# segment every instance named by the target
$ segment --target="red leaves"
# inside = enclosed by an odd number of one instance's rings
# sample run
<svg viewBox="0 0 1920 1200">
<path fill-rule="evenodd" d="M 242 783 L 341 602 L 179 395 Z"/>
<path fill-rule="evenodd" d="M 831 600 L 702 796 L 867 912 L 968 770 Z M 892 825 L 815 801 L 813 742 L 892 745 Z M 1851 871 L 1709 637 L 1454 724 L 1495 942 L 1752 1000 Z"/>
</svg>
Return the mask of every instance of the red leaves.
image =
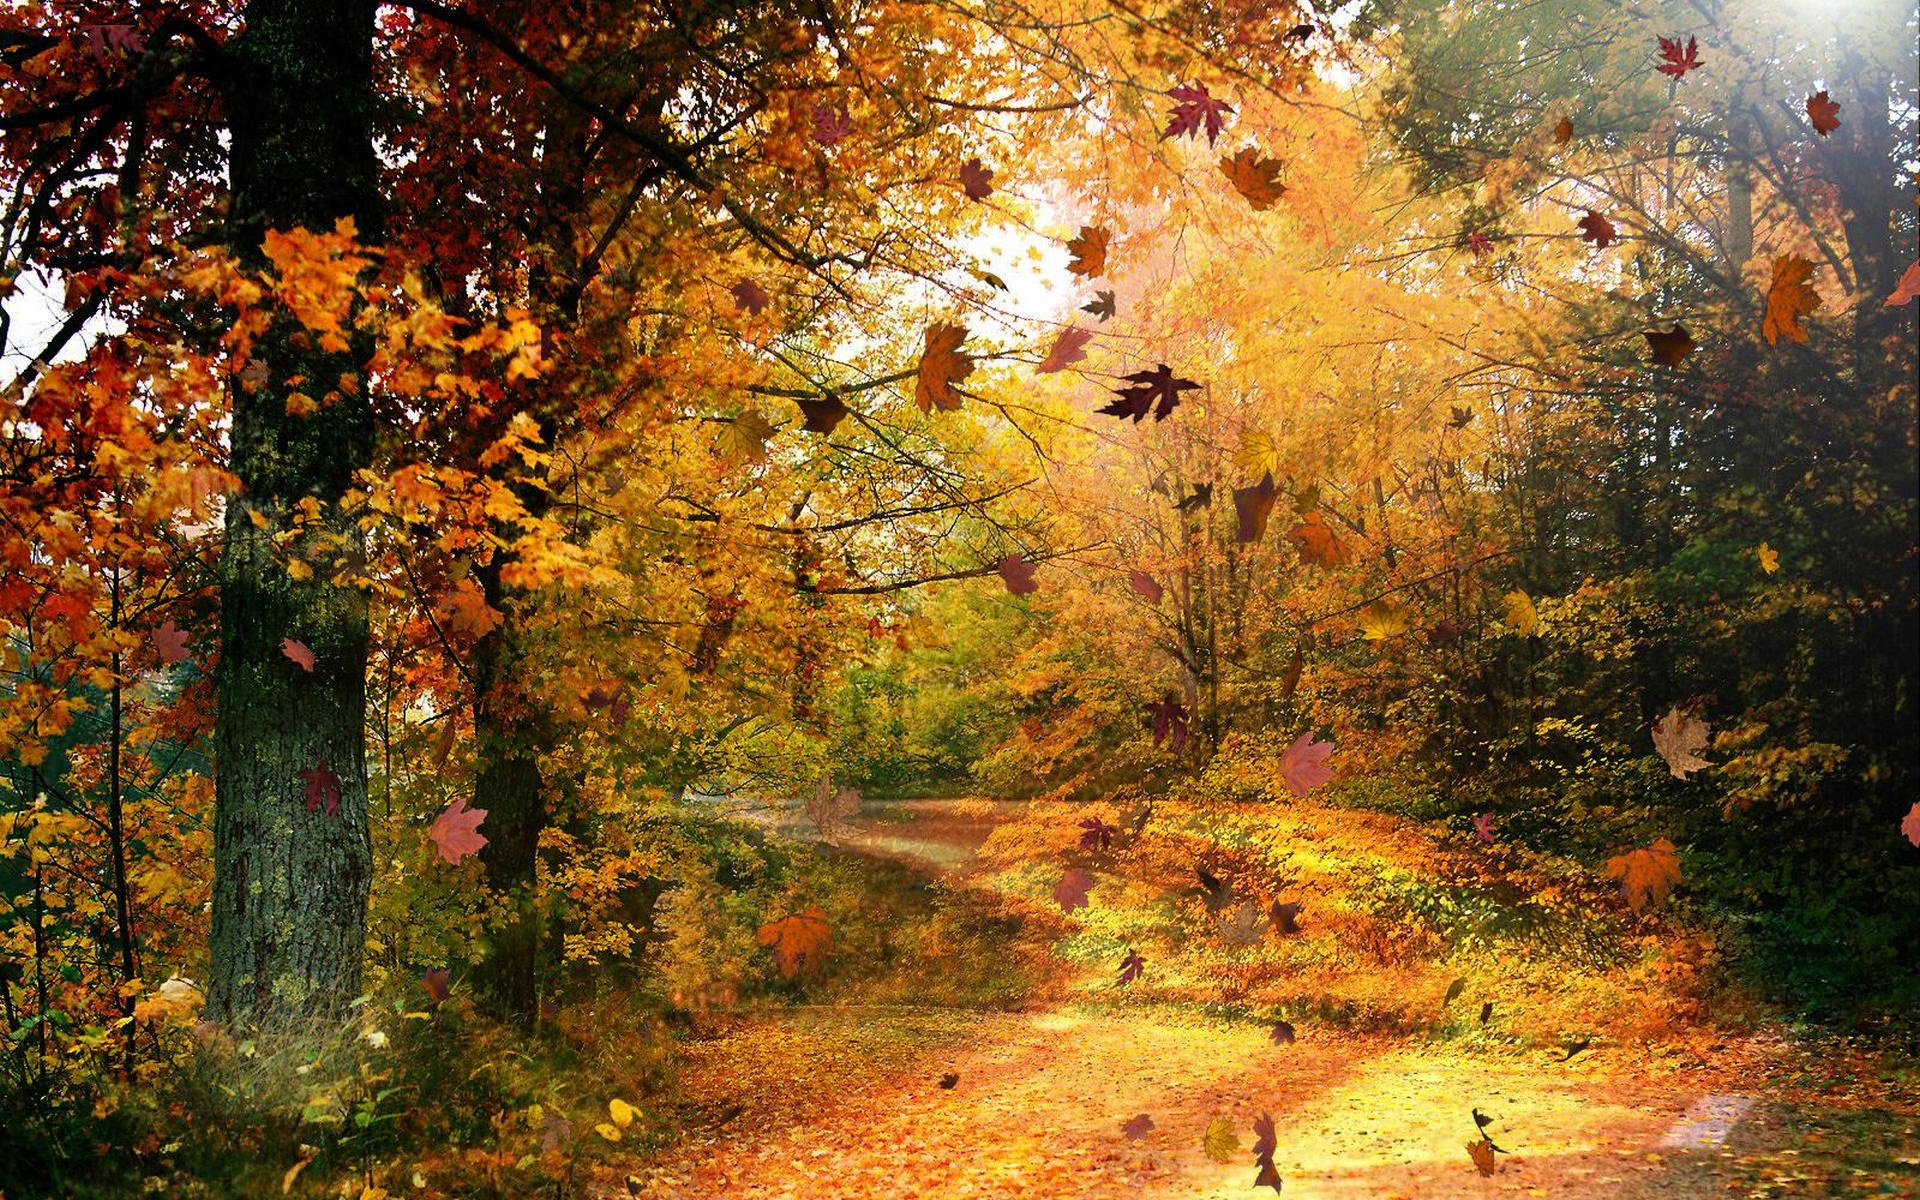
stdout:
<svg viewBox="0 0 1920 1200">
<path fill-rule="evenodd" d="M 1480 814 L 1475 818 L 1474 824 L 1475 834 L 1484 842 L 1491 845 L 1494 841 L 1494 835 L 1493 831 L 1496 820 L 1495 814 L 1488 812 Z"/>
<path fill-rule="evenodd" d="M 1883 306 L 1898 307 L 1910 302 L 1920 295 L 1920 260 L 1908 266 L 1899 279 L 1895 291 L 1886 298 Z"/>
<path fill-rule="evenodd" d="M 1143 1140 L 1147 1134 L 1155 1128 L 1155 1124 L 1149 1114 L 1140 1113 L 1124 1122 L 1121 1128 L 1123 1135 L 1130 1140 Z"/>
<path fill-rule="evenodd" d="M 1164 589 L 1152 575 L 1142 570 L 1135 569 L 1129 572 L 1128 582 L 1133 591 L 1151 604 L 1158 605 L 1164 594 Z"/>
<path fill-rule="evenodd" d="M 1118 985 L 1124 986 L 1141 977 L 1144 972 L 1145 960 L 1135 949 L 1129 947 L 1121 963 L 1117 980 Z"/>
<path fill-rule="evenodd" d="M 1838 102 L 1831 100 L 1828 90 L 1822 90 L 1806 98 L 1805 108 L 1814 130 L 1822 137 L 1826 137 L 1839 127 L 1841 123 L 1838 116 L 1841 106 Z"/>
<path fill-rule="evenodd" d="M 826 146 L 834 146 L 852 132 L 853 127 L 851 119 L 843 107 L 830 107 L 823 104 L 812 108 L 813 135 L 816 141 Z"/>
<path fill-rule="evenodd" d="M 487 810 L 467 808 L 466 797 L 458 797 L 433 821 L 428 834 L 436 846 L 441 859 L 449 864 L 456 864 L 488 844 L 488 838 L 477 833 L 477 829 L 487 816 Z"/>
<path fill-rule="evenodd" d="M 175 665 L 187 661 L 190 656 L 187 646 L 187 634 L 178 628 L 175 622 L 170 619 L 151 632 L 151 643 L 161 662 L 167 665 Z"/>
<path fill-rule="evenodd" d="M 736 304 L 741 310 L 751 315 L 758 315 L 766 310 L 770 303 L 770 296 L 760 284 L 752 280 L 741 280 L 730 289 L 730 293 Z"/>
<path fill-rule="evenodd" d="M 1273 1116 L 1263 1112 L 1253 1123 L 1255 1142 L 1252 1148 L 1258 1172 L 1252 1187 L 1269 1186 L 1278 1194 L 1282 1191 L 1282 1181 L 1274 1161 L 1274 1155 L 1277 1149 L 1277 1133 Z"/>
<path fill-rule="evenodd" d="M 1333 769 L 1325 764 L 1335 747 L 1334 742 L 1316 742 L 1311 731 L 1300 735 L 1283 754 L 1280 763 L 1280 772 L 1284 783 L 1294 795 L 1305 798 L 1311 790 L 1324 784 L 1332 778 Z"/>
<path fill-rule="evenodd" d="M 1583 239 L 1600 249 L 1604 249 L 1617 240 L 1617 232 L 1614 225 L 1604 216 L 1589 210 L 1577 224 Z"/>
<path fill-rule="evenodd" d="M 1656 67 L 1657 71 L 1677 81 L 1690 71 L 1702 67 L 1703 63 L 1698 54 L 1697 38 L 1689 36 L 1683 46 L 1677 37 L 1670 39 L 1663 36 L 1658 38 L 1660 60 Z"/>
<path fill-rule="evenodd" d="M 1352 560 L 1352 551 L 1338 537 L 1318 512 L 1310 512 L 1303 515 L 1300 522 L 1289 535 L 1302 561 L 1323 567 L 1342 565 Z"/>
<path fill-rule="evenodd" d="M 1085 347 L 1094 335 L 1091 330 L 1070 327 L 1059 334 L 1044 360 L 1036 368 L 1036 373 L 1053 373 L 1085 358 Z"/>
<path fill-rule="evenodd" d="M 994 172 L 984 166 L 980 158 L 976 157 L 970 159 L 959 168 L 958 177 L 965 194 L 970 200 L 981 201 L 991 195 L 994 189 L 992 183 Z"/>
<path fill-rule="evenodd" d="M 1173 691 L 1169 691 L 1157 704 L 1148 706 L 1147 713 L 1152 719 L 1154 745 L 1157 749 L 1165 742 L 1170 750 L 1177 753 L 1184 748 L 1189 734 L 1189 713 Z"/>
<path fill-rule="evenodd" d="M 1920 848 L 1920 801 L 1916 803 L 1900 824 L 1901 831 L 1913 845 Z"/>
<path fill-rule="evenodd" d="M 338 816 L 341 796 L 340 778 L 331 771 L 323 760 L 316 767 L 303 769 L 296 772 L 296 777 L 305 783 L 306 811 L 311 814 L 324 805 L 327 816 Z"/>
<path fill-rule="evenodd" d="M 1269 471 L 1259 483 L 1249 487 L 1234 489 L 1233 496 L 1238 523 L 1237 538 L 1241 544 L 1259 541 L 1264 535 L 1270 515 L 1276 503 L 1278 489 Z"/>
<path fill-rule="evenodd" d="M 1275 1045 L 1289 1045 L 1296 1043 L 1296 1032 L 1294 1026 L 1283 1020 L 1276 1020 L 1269 1034 L 1269 1040 Z"/>
<path fill-rule="evenodd" d="M 1096 881 L 1092 875 L 1083 869 L 1076 867 L 1067 869 L 1053 890 L 1053 897 L 1063 913 L 1089 905 L 1087 894 Z"/>
<path fill-rule="evenodd" d="M 1173 376 L 1170 366 L 1161 363 L 1154 370 L 1133 373 L 1123 377 L 1133 386 L 1115 390 L 1119 399 L 1101 408 L 1098 412 L 1139 422 L 1151 411 L 1156 421 L 1163 420 L 1179 405 L 1179 392 L 1198 389 L 1201 385 L 1190 380 Z"/>
<path fill-rule="evenodd" d="M 1167 93 L 1176 103 L 1170 120 L 1160 139 L 1196 135 L 1204 126 L 1210 146 L 1222 130 L 1224 116 L 1232 112 L 1232 107 L 1223 101 L 1211 96 L 1204 84 L 1175 86 Z"/>
<path fill-rule="evenodd" d="M 1644 333 L 1652 361 L 1657 364 L 1675 368 L 1696 348 L 1696 343 L 1684 326 L 1676 324 L 1667 332 L 1651 331 Z"/>
<path fill-rule="evenodd" d="M 1079 823 L 1083 832 L 1080 839 L 1080 848 L 1086 851 L 1097 853 L 1111 849 L 1117 829 L 1096 816 L 1088 818 Z"/>
<path fill-rule="evenodd" d="M 1017 597 L 1023 597 L 1031 594 L 1037 590 L 1037 584 L 1034 579 L 1038 564 L 1027 561 L 1018 554 L 1008 554 L 1001 559 L 997 569 L 1009 593 Z"/>
<path fill-rule="evenodd" d="M 314 670 L 316 662 L 314 654 L 305 643 L 291 638 L 284 638 L 281 647 L 282 655 L 309 673 Z"/>
</svg>

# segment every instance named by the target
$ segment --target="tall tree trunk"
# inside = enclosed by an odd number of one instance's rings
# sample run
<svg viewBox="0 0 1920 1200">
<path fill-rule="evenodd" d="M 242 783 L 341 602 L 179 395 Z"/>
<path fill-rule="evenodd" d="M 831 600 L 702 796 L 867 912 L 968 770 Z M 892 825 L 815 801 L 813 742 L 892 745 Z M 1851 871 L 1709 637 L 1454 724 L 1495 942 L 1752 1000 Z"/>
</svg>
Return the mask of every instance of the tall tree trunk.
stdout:
<svg viewBox="0 0 1920 1200">
<path fill-rule="evenodd" d="M 216 742 L 215 877 L 211 942 L 210 1006 L 223 1019 L 283 1024 L 341 1008 L 359 989 L 371 864 L 363 726 L 369 634 L 365 593 L 333 582 L 343 545 L 351 558 L 359 535 L 336 505 L 357 471 L 371 463 L 374 424 L 360 375 L 362 356 L 321 351 L 298 323 L 284 313 L 255 345 L 254 360 L 268 370 L 258 386 L 234 388 L 230 455 L 240 494 L 229 498 L 221 563 L 222 615 Z M 373 0 L 249 0 L 244 32 L 231 41 L 229 247 L 245 262 L 258 266 L 265 232 L 299 227 L 325 229 L 351 216 L 365 241 L 378 237 L 379 197 L 371 135 Z M 291 528 L 294 505 L 308 495 L 320 500 L 330 539 L 313 536 L 274 543 Z M 307 644 L 316 666 L 308 673 L 281 652 L 287 637 Z M 322 400 L 310 416 L 289 416 L 286 397 L 297 389 Z M 314 571 L 304 582 L 289 572 L 288 556 L 308 556 Z M 337 812 L 329 808 L 328 772 L 337 777 Z"/>
</svg>

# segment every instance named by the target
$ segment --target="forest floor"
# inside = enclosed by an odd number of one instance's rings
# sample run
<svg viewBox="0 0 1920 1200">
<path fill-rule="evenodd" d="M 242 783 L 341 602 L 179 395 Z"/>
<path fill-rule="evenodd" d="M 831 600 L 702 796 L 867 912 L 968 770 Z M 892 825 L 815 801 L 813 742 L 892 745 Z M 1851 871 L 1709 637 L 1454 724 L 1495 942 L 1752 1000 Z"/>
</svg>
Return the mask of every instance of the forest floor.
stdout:
<svg viewBox="0 0 1920 1200">
<path fill-rule="evenodd" d="M 1116 1004 L 1080 995 L 1054 995 L 1019 1008 L 900 1003 L 800 1004 L 714 1019 L 687 1047 L 683 1101 L 706 1125 L 632 1170 L 625 1189 L 645 1197 L 823 1200 L 839 1197 L 1123 1197 L 1174 1200 L 1255 1196 L 1251 1122 L 1263 1112 L 1274 1116 L 1285 1196 L 1326 1200 L 1429 1200 L 1510 1195 L 1576 1200 L 1703 1200 L 1707 1197 L 1920 1196 L 1920 1117 L 1912 1105 L 1914 1072 L 1837 1039 L 1811 1046 L 1777 1032 L 1686 1030 L 1690 1051 L 1679 1056 L 1611 1046 L 1573 1055 L 1421 1037 L 1302 1027 L 1295 1044 L 1274 1046 L 1260 1025 L 1209 1018 L 1190 1005 Z M 858 819 L 841 840 L 841 851 L 929 880 L 962 899 L 987 876 L 973 855 L 994 820 L 982 811 L 919 801 L 885 819 Z M 1467 1156 L 1475 1108 L 1490 1117 L 1489 1136 L 1503 1149 L 1494 1176 L 1482 1177 Z M 1233 1124 L 1239 1148 L 1222 1164 L 1203 1150 L 1207 1126 L 1223 1116 Z M 1121 1126 L 1144 1113 L 1152 1128 L 1133 1138 Z"/>
</svg>

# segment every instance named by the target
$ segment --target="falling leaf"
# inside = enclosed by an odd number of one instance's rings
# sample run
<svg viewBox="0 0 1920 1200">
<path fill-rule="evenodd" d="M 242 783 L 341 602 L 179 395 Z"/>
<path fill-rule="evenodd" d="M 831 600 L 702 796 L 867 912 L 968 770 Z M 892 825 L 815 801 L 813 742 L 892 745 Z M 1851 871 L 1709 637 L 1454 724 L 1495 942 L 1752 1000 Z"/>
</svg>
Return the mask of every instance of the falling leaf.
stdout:
<svg viewBox="0 0 1920 1200">
<path fill-rule="evenodd" d="M 187 647 L 188 635 L 170 619 L 151 632 L 151 641 L 157 656 L 164 665 L 175 665 L 186 661 L 191 657 Z"/>
<path fill-rule="evenodd" d="M 1080 868 L 1068 868 L 1053 889 L 1053 897 L 1063 913 L 1089 906 L 1088 891 L 1097 882 L 1090 873 Z"/>
<path fill-rule="evenodd" d="M 1574 133 L 1574 125 L 1570 118 L 1562 116 L 1554 128 L 1553 137 L 1556 145 L 1565 145 L 1570 141 Z"/>
<path fill-rule="evenodd" d="M 1473 1107 L 1470 1114 L 1476 1125 L 1482 1132 L 1484 1137 L 1486 1129 L 1494 1122 L 1493 1118 L 1482 1112 L 1478 1107 Z"/>
<path fill-rule="evenodd" d="M 1243 544 L 1259 541 L 1264 535 L 1277 495 L 1277 489 L 1271 473 L 1266 473 L 1258 484 L 1248 487 L 1234 489 L 1233 494 L 1235 509 L 1238 521 L 1237 540 Z"/>
<path fill-rule="evenodd" d="M 1147 711 L 1152 720 L 1154 745 L 1157 749 L 1166 741 L 1170 750 L 1176 753 L 1183 749 L 1188 737 L 1188 712 L 1175 693 L 1169 690 L 1158 703 L 1148 707 Z"/>
<path fill-rule="evenodd" d="M 1251 1149 L 1252 1154 L 1258 1159 L 1271 1157 L 1277 1149 L 1277 1132 L 1274 1120 L 1270 1114 L 1263 1113 L 1254 1120 L 1252 1128 L 1255 1136 L 1255 1141 Z"/>
<path fill-rule="evenodd" d="M 1920 295 L 1920 260 L 1908 265 L 1901 276 L 1893 293 L 1883 302 L 1883 306 L 1898 307 L 1910 302 Z"/>
<path fill-rule="evenodd" d="M 757 464 L 765 461 L 767 456 L 767 443 L 777 430 L 766 417 L 754 410 L 748 410 L 726 423 L 719 437 L 718 446 L 724 458 L 735 464 Z"/>
<path fill-rule="evenodd" d="M 1189 496 L 1182 499 L 1175 504 L 1176 510 L 1186 512 L 1202 507 L 1211 507 L 1213 485 L 1209 482 L 1195 484 L 1193 493 Z"/>
<path fill-rule="evenodd" d="M 422 986 L 432 1003 L 437 1004 L 445 1002 L 450 997 L 450 970 L 445 968 L 426 971 L 421 978 Z"/>
<path fill-rule="evenodd" d="M 1280 471 L 1279 448 L 1272 436 L 1263 430 L 1247 429 L 1241 433 L 1234 460 L 1235 465 L 1251 476 L 1257 473 L 1270 475 Z"/>
<path fill-rule="evenodd" d="M 1484 1176 L 1492 1176 L 1495 1172 L 1495 1151 L 1492 1143 L 1484 1137 L 1475 1141 L 1467 1143 L 1465 1147 L 1480 1174 Z"/>
<path fill-rule="evenodd" d="M 837 426 L 849 413 L 849 409 L 835 396 L 827 395 L 818 400 L 796 399 L 795 403 L 802 413 L 804 431 L 829 436 Z"/>
<path fill-rule="evenodd" d="M 1758 561 L 1764 573 L 1770 575 L 1776 573 L 1780 568 L 1780 561 L 1778 553 L 1766 542 L 1762 541 L 1756 549 Z"/>
<path fill-rule="evenodd" d="M 1009 593 L 1017 597 L 1024 597 L 1037 591 L 1037 583 L 1034 578 L 1038 564 L 1025 560 L 1020 554 L 1009 554 L 1002 557 L 998 564 L 998 571 Z"/>
<path fill-rule="evenodd" d="M 1617 232 L 1614 225 L 1603 215 L 1589 210 L 1577 224 L 1583 239 L 1598 248 L 1604 249 L 1617 240 Z"/>
<path fill-rule="evenodd" d="M 1082 849 L 1097 853 L 1109 850 L 1113 844 L 1116 828 L 1108 824 L 1101 818 L 1096 816 L 1087 818 L 1078 824 L 1082 831 L 1079 844 Z"/>
<path fill-rule="evenodd" d="M 1257 1160 L 1258 1171 L 1252 1187 L 1269 1186 L 1277 1194 L 1282 1191 L 1282 1180 L 1270 1154 Z"/>
<path fill-rule="evenodd" d="M 1458 639 L 1466 632 L 1464 626 L 1450 618 L 1442 618 L 1427 631 L 1428 643 L 1435 646 L 1445 645 Z"/>
<path fill-rule="evenodd" d="M 634 1120 L 638 1116 L 639 1110 L 624 1100 L 616 1097 L 610 1100 L 608 1104 L 609 1114 L 614 1125 L 622 1130 L 631 1126 Z"/>
<path fill-rule="evenodd" d="M 1316 31 L 1316 25 L 1302 23 L 1292 27 L 1282 36 L 1285 41 L 1302 41 L 1312 36 Z"/>
<path fill-rule="evenodd" d="M 992 180 L 994 172 L 986 167 L 978 157 L 970 159 L 959 168 L 958 177 L 965 193 L 968 198 L 975 201 L 982 201 L 993 192 Z"/>
<path fill-rule="evenodd" d="M 742 280 L 729 289 L 736 304 L 741 310 L 753 315 L 757 315 L 765 311 L 770 304 L 771 298 L 761 285 L 752 280 Z"/>
<path fill-rule="evenodd" d="M 1451 405 L 1448 424 L 1449 428 L 1456 430 L 1464 429 L 1474 421 L 1477 415 L 1471 406 Z"/>
<path fill-rule="evenodd" d="M 1484 1003 L 1480 1011 L 1478 1019 L 1479 1024 L 1483 1025 L 1487 1024 L 1493 1013 L 1494 1005 L 1489 1001 Z"/>
<path fill-rule="evenodd" d="M 1139 423 L 1150 411 L 1156 421 L 1164 420 L 1179 404 L 1179 393 L 1188 390 L 1197 390 L 1201 385 L 1193 381 L 1174 376 L 1169 365 L 1162 363 L 1152 370 L 1133 373 L 1122 377 L 1133 386 L 1114 390 L 1119 398 L 1098 410 L 1102 414 L 1113 415 Z"/>
<path fill-rule="evenodd" d="M 1684 326 L 1676 323 L 1670 331 L 1650 331 L 1643 334 L 1647 342 L 1652 361 L 1657 364 L 1675 368 L 1696 348 L 1696 343 Z"/>
<path fill-rule="evenodd" d="M 1841 106 L 1838 102 L 1831 100 L 1828 90 L 1822 90 L 1806 98 L 1805 108 L 1814 129 L 1821 137 L 1826 137 L 1839 127 L 1841 123 L 1838 116 Z"/>
<path fill-rule="evenodd" d="M 950 1072 L 944 1074 L 938 1082 L 938 1086 L 944 1090 L 951 1090 L 955 1088 L 960 1080 L 960 1076 L 958 1073 Z"/>
<path fill-rule="evenodd" d="M 1081 307 L 1081 311 L 1094 315 L 1103 323 L 1115 314 L 1115 293 L 1110 290 L 1097 290 L 1096 299 Z"/>
<path fill-rule="evenodd" d="M 1287 1045 L 1294 1044 L 1297 1040 L 1295 1027 L 1287 1021 L 1277 1019 L 1269 1033 L 1269 1039 L 1273 1045 Z"/>
<path fill-rule="evenodd" d="M 1663 904 L 1673 888 L 1682 878 L 1677 849 L 1667 838 L 1660 838 L 1649 849 L 1635 849 L 1608 859 L 1605 872 L 1606 877 L 1620 880 L 1625 897 L 1635 915 Z"/>
<path fill-rule="evenodd" d="M 1208 870 L 1206 866 L 1196 864 L 1195 873 L 1200 885 L 1196 890 L 1200 893 L 1203 904 L 1210 916 L 1218 917 L 1233 901 L 1235 893 L 1232 887 Z"/>
<path fill-rule="evenodd" d="M 1211 96 L 1204 84 L 1178 85 L 1166 93 L 1176 101 L 1170 121 L 1161 135 L 1161 140 L 1174 137 L 1197 135 L 1204 126 L 1211 146 L 1223 127 L 1224 116 L 1233 111 L 1232 107 L 1223 101 Z"/>
<path fill-rule="evenodd" d="M 1384 641 L 1405 633 L 1411 627 L 1407 609 L 1402 605 L 1383 600 L 1369 605 L 1360 613 L 1359 622 L 1364 640 L 1375 641 Z"/>
<path fill-rule="evenodd" d="M 429 835 L 435 844 L 442 860 L 450 864 L 457 864 L 469 855 L 476 853 L 488 843 L 488 838 L 477 833 L 477 829 L 487 816 L 487 809 L 468 809 L 465 797 L 458 797 L 435 819 L 430 828 Z"/>
<path fill-rule="evenodd" d="M 1065 244 L 1071 256 L 1067 268 L 1070 273 L 1087 278 L 1097 277 L 1104 273 L 1111 233 L 1103 227 L 1083 225 L 1076 236 Z M 1112 292 L 1097 293 L 1104 298 L 1107 306 L 1106 316 L 1112 316 Z"/>
<path fill-rule="evenodd" d="M 1258 944 L 1264 938 L 1266 922 L 1257 903 L 1252 900 L 1245 900 L 1218 915 L 1215 921 L 1217 931 L 1222 940 L 1230 945 L 1244 947 Z"/>
<path fill-rule="evenodd" d="M 919 361 L 915 392 L 916 402 L 923 413 L 937 408 L 943 411 L 958 410 L 961 405 L 961 396 L 954 385 L 972 372 L 972 358 L 959 350 L 968 335 L 963 327 L 937 322 L 926 330 L 924 348 Z"/>
<path fill-rule="evenodd" d="M 1155 1128 L 1155 1124 L 1149 1114 L 1141 1113 L 1129 1119 L 1122 1124 L 1121 1129 L 1124 1136 L 1130 1140 L 1142 1140 Z"/>
<path fill-rule="evenodd" d="M 1653 726 L 1652 735 L 1656 749 L 1667 764 L 1673 777 L 1685 780 L 1690 772 L 1707 768 L 1713 765 L 1697 753 L 1707 747 L 1710 731 L 1708 724 L 1675 706 Z"/>
<path fill-rule="evenodd" d="M 1489 812 L 1478 815 L 1473 822 L 1476 835 L 1485 843 L 1491 844 L 1495 841 L 1493 832 L 1496 819 L 1495 814 Z"/>
<path fill-rule="evenodd" d="M 804 811 L 824 839 L 830 842 L 836 838 L 842 822 L 860 811 L 862 800 L 861 791 L 852 787 L 835 788 L 831 776 L 823 776 L 817 783 L 813 793 L 803 804 Z"/>
<path fill-rule="evenodd" d="M 1507 605 L 1504 623 L 1508 629 L 1522 636 L 1530 636 L 1536 632 L 1539 626 L 1538 612 L 1533 600 L 1525 591 L 1517 589 L 1506 593 L 1504 598 Z"/>
<path fill-rule="evenodd" d="M 1284 937 L 1298 934 L 1301 930 L 1297 920 L 1303 907 L 1300 903 L 1275 901 L 1271 906 L 1269 912 L 1270 923 L 1276 934 Z"/>
<path fill-rule="evenodd" d="M 1697 39 L 1690 36 L 1683 46 L 1677 37 L 1670 39 L 1664 36 L 1658 38 L 1660 61 L 1655 69 L 1677 81 L 1690 71 L 1704 65 L 1698 55 Z"/>
<path fill-rule="evenodd" d="M 840 107 L 832 107 L 822 104 L 812 108 L 813 134 L 816 141 L 832 147 L 852 132 L 853 124 L 846 110 Z"/>
<path fill-rule="evenodd" d="M 1279 768 L 1283 782 L 1295 796 L 1305 798 L 1311 790 L 1328 782 L 1335 772 L 1326 762 L 1335 748 L 1335 742 L 1316 742 L 1311 731 L 1301 734 L 1282 755 Z"/>
<path fill-rule="evenodd" d="M 1352 561 L 1352 553 L 1325 522 L 1320 513 L 1312 512 L 1304 515 L 1289 536 L 1303 562 L 1324 567 L 1338 566 Z"/>
<path fill-rule="evenodd" d="M 310 673 L 315 669 L 316 660 L 313 652 L 305 643 L 289 638 L 284 638 L 281 647 L 282 655 Z"/>
<path fill-rule="evenodd" d="M 969 272 L 976 278 L 990 287 L 1003 292 L 1010 290 L 1003 278 L 994 273 L 970 266 Z"/>
<path fill-rule="evenodd" d="M 1466 247 L 1478 258 L 1484 257 L 1493 250 L 1493 239 L 1485 233 L 1477 231 L 1469 234 L 1466 240 Z"/>
<path fill-rule="evenodd" d="M 1094 335 L 1091 330 L 1069 327 L 1059 334 L 1045 358 L 1036 369 L 1036 373 L 1053 373 L 1085 358 L 1085 347 Z"/>
<path fill-rule="evenodd" d="M 1797 344 L 1808 341 L 1808 332 L 1801 319 L 1821 307 L 1822 300 L 1809 283 L 1815 264 L 1798 255 L 1784 255 L 1774 259 L 1772 278 L 1766 298 L 1762 333 L 1771 346 L 1782 337 Z"/>
<path fill-rule="evenodd" d="M 1279 177 L 1285 165 L 1280 160 L 1262 157 L 1254 147 L 1246 147 L 1234 155 L 1220 157 L 1220 168 L 1230 183 L 1247 201 L 1254 211 L 1265 211 L 1280 200 L 1288 190 Z"/>
<path fill-rule="evenodd" d="M 324 804 L 326 815 L 333 816 L 338 814 L 341 797 L 340 779 L 322 760 L 316 767 L 301 769 L 295 775 L 305 783 L 306 811 L 312 814 Z"/>
<path fill-rule="evenodd" d="M 1920 847 L 1920 801 L 1916 803 L 1903 820 L 1900 827 L 1902 832 L 1915 847 Z"/>
<path fill-rule="evenodd" d="M 1239 1142 L 1231 1119 L 1221 1115 L 1210 1122 L 1204 1133 L 1203 1146 L 1206 1155 L 1215 1162 L 1225 1164 L 1232 1162 L 1239 1149 Z"/>
<path fill-rule="evenodd" d="M 1117 981 L 1119 985 L 1126 985 L 1139 978 L 1144 972 L 1145 960 L 1136 950 L 1129 948 L 1122 960 Z"/>
<path fill-rule="evenodd" d="M 831 949 L 831 927 L 824 912 L 817 904 L 799 913 L 789 914 L 760 926 L 757 932 L 758 945 L 772 948 L 778 970 L 788 979 L 796 978 L 802 971 L 817 968 Z"/>
<path fill-rule="evenodd" d="M 1448 1006 L 1463 993 L 1467 982 L 1465 977 L 1456 977 L 1449 985 L 1443 997 L 1443 1007 Z"/>
<path fill-rule="evenodd" d="M 1135 569 L 1129 572 L 1128 581 L 1131 588 L 1149 603 L 1157 605 L 1163 597 L 1164 589 L 1152 575 L 1142 570 Z"/>
</svg>

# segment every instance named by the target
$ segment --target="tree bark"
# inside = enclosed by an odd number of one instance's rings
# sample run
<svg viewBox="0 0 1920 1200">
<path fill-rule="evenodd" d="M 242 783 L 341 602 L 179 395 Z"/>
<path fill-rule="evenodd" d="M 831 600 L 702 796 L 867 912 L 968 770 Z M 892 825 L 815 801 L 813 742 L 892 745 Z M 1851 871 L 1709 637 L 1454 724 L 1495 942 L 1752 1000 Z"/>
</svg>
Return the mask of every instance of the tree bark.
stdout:
<svg viewBox="0 0 1920 1200">
<path fill-rule="evenodd" d="M 359 990 L 371 865 L 363 726 L 369 633 L 366 595 L 333 577 L 358 552 L 358 534 L 337 503 L 373 453 L 373 418 L 360 378 L 363 355 L 323 352 L 291 316 L 281 315 L 254 347 L 254 361 L 268 370 L 262 383 L 233 389 L 231 463 L 240 491 L 228 501 L 220 572 L 222 611 L 216 740 L 215 877 L 211 932 L 210 1009 L 219 1019 L 284 1026 L 342 1008 Z M 379 195 L 371 132 L 373 0 L 250 0 L 244 31 L 229 43 L 230 198 L 228 245 L 243 262 L 259 266 L 267 230 L 330 229 L 340 217 L 353 217 L 363 241 L 378 239 Z M 293 528 L 294 505 L 308 495 L 321 501 L 326 535 L 274 541 Z M 309 673 L 281 652 L 287 637 L 307 644 L 316 662 Z M 317 412 L 289 416 L 286 397 L 297 389 L 322 401 Z M 289 571 L 289 557 L 308 560 L 312 577 L 297 581 Z M 323 770 L 337 775 L 337 812 L 330 808 Z"/>
</svg>

